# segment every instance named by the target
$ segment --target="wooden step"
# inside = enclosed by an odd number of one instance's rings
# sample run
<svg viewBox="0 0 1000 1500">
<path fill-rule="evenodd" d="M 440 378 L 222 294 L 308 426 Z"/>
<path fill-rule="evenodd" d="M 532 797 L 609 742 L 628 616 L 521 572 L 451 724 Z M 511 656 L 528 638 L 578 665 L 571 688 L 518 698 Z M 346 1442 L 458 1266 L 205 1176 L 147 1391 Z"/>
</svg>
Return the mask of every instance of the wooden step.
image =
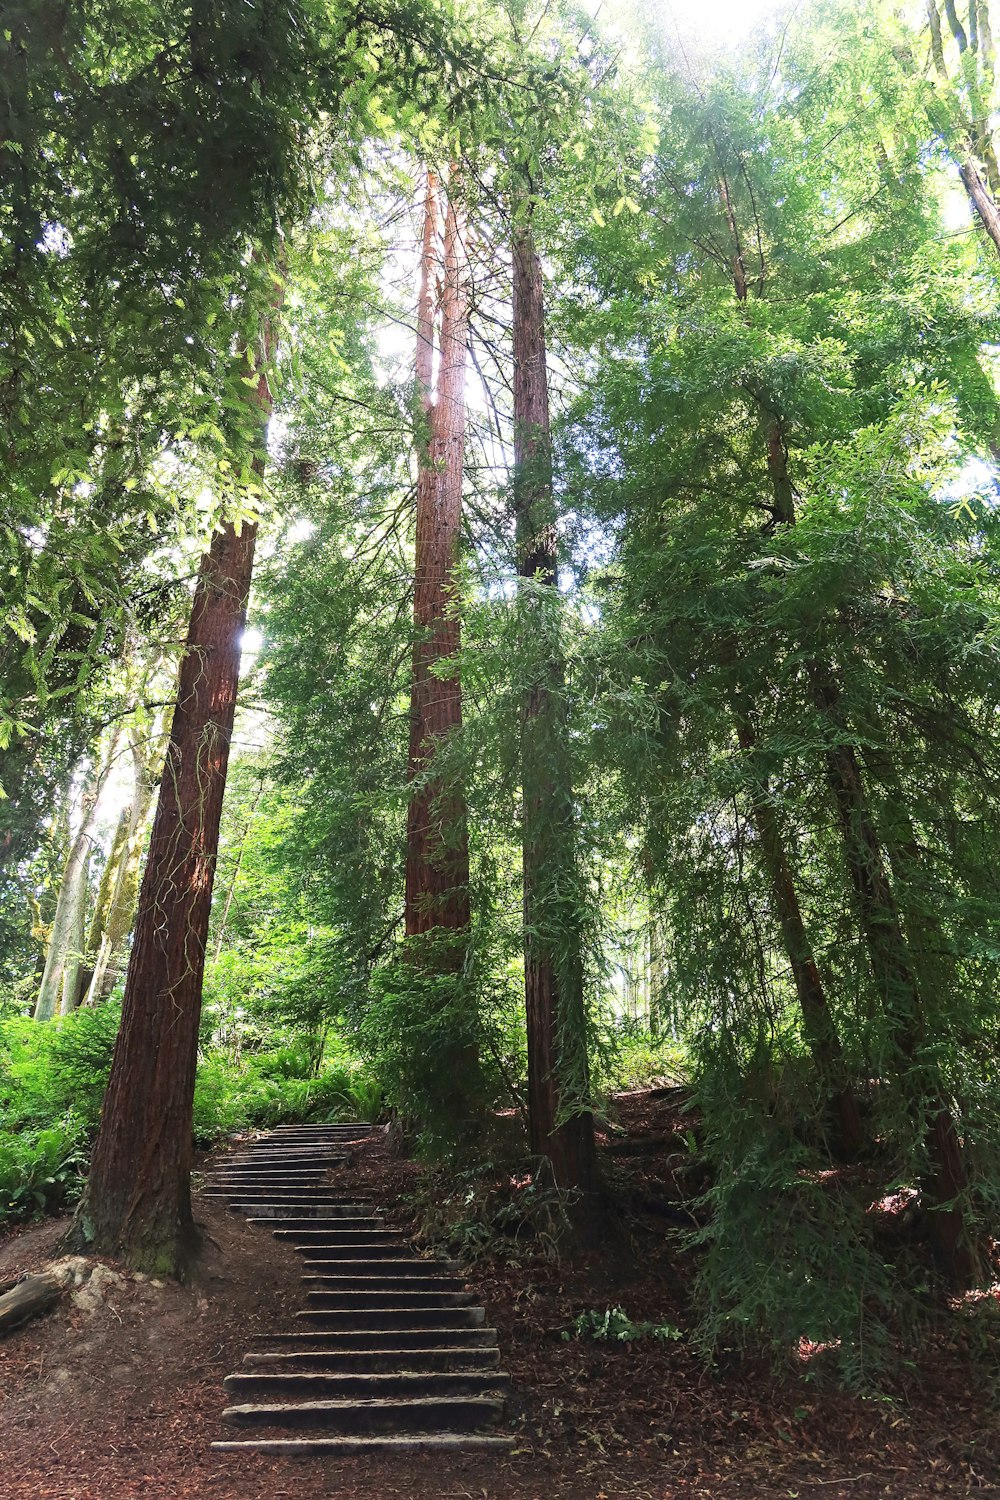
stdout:
<svg viewBox="0 0 1000 1500">
<path fill-rule="evenodd" d="M 368 1332 L 425 1328 L 444 1328 L 457 1329 L 474 1327 L 485 1323 L 485 1313 L 483 1307 L 471 1306 L 442 1307 L 436 1304 L 425 1308 L 415 1307 L 400 1308 L 361 1305 L 357 1307 L 311 1307 L 295 1313 L 296 1323 L 331 1331 Z"/>
<path fill-rule="evenodd" d="M 373 1216 L 353 1216 L 343 1210 L 346 1206 L 332 1202 L 302 1203 L 296 1202 L 288 1203 L 237 1198 L 229 1202 L 230 1211 L 243 1212 L 249 1220 L 276 1219 L 289 1220 L 296 1223 L 301 1220 L 307 1220 L 311 1223 L 336 1220 L 344 1229 L 351 1227 L 367 1232 L 378 1229 L 381 1221 Z"/>
<path fill-rule="evenodd" d="M 326 1457 L 401 1454 L 469 1452 L 479 1451 L 501 1453 L 510 1450 L 515 1440 L 510 1436 L 470 1433 L 431 1433 L 416 1435 L 375 1435 L 354 1437 L 297 1438 L 215 1441 L 210 1445 L 215 1452 L 254 1453 L 267 1456 Z"/>
<path fill-rule="evenodd" d="M 295 1252 L 303 1258 L 304 1267 L 310 1271 L 318 1271 L 326 1274 L 373 1275 L 394 1275 L 422 1277 L 450 1276 L 461 1275 L 462 1268 L 455 1262 L 420 1258 L 399 1253 L 394 1256 L 368 1255 L 364 1246 L 353 1254 L 341 1254 L 336 1247 L 331 1251 L 322 1246 L 295 1245 Z M 398 1252 L 403 1247 L 393 1246 Z"/>
<path fill-rule="evenodd" d="M 375 1228 L 363 1229 L 339 1226 L 334 1218 L 328 1218 L 325 1223 L 313 1216 L 309 1218 L 287 1218 L 276 1228 L 273 1219 L 250 1219 L 251 1223 L 266 1224 L 277 1238 L 291 1241 L 297 1249 L 327 1242 L 335 1251 L 355 1249 L 380 1257 L 383 1251 L 397 1253 L 411 1244 L 402 1231 L 384 1225 L 381 1220 Z"/>
<path fill-rule="evenodd" d="M 301 1401 L 293 1404 L 273 1403 L 248 1403 L 229 1406 L 222 1414 L 223 1421 L 234 1425 L 276 1427 L 302 1427 L 350 1435 L 376 1433 L 389 1434 L 473 1431 L 496 1424 L 502 1416 L 504 1402 L 498 1397 L 432 1397 Z"/>
<path fill-rule="evenodd" d="M 347 1292 L 361 1292 L 368 1287 L 375 1292 L 380 1286 L 383 1292 L 463 1292 L 465 1288 L 465 1277 L 455 1277 L 444 1271 L 435 1272 L 432 1264 L 428 1270 L 422 1261 L 411 1267 L 403 1260 L 375 1260 L 372 1271 L 357 1271 L 352 1260 L 306 1260 L 303 1280 L 315 1287 L 329 1287 Z M 402 1271 L 396 1271 L 396 1266 L 402 1266 Z"/>
<path fill-rule="evenodd" d="M 358 1291 L 371 1290 L 451 1293 L 465 1290 L 464 1279 L 456 1276 L 424 1274 L 422 1269 L 414 1273 L 384 1274 L 380 1266 L 375 1273 L 356 1274 L 342 1272 L 337 1262 L 322 1261 L 318 1262 L 307 1261 L 303 1282 L 311 1289 L 327 1288 L 331 1290 Z"/>
<path fill-rule="evenodd" d="M 282 1369 L 243 1371 L 226 1376 L 224 1385 L 231 1398 L 239 1402 L 323 1400 L 372 1399 L 411 1397 L 504 1395 L 509 1388 L 510 1376 L 499 1369 L 463 1371 L 414 1371 L 406 1369 L 377 1373 Z"/>
<path fill-rule="evenodd" d="M 484 1323 L 478 1325 L 454 1326 L 414 1326 L 360 1329 L 341 1328 L 321 1329 L 301 1325 L 294 1331 L 251 1335 L 271 1353 L 277 1345 L 288 1346 L 294 1352 L 316 1351 L 375 1354 L 401 1350 L 409 1352 L 445 1349 L 456 1352 L 474 1349 L 494 1349 L 498 1348 L 496 1330 Z"/>
<path fill-rule="evenodd" d="M 432 1347 L 418 1350 L 395 1348 L 380 1350 L 363 1349 L 355 1350 L 312 1348 L 244 1354 L 243 1365 L 253 1369 L 321 1370 L 347 1374 L 410 1371 L 458 1371 L 499 1369 L 500 1352 L 498 1347 Z"/>
<path fill-rule="evenodd" d="M 349 1209 L 360 1215 L 364 1215 L 367 1209 L 370 1213 L 371 1205 L 357 1202 L 347 1197 L 337 1185 L 320 1182 L 301 1185 L 285 1181 L 273 1184 L 235 1183 L 207 1184 L 203 1191 L 214 1196 L 238 1197 L 244 1202 L 304 1203 L 309 1204 L 323 1203 L 338 1208 L 343 1212 Z"/>
<path fill-rule="evenodd" d="M 310 1308 L 355 1312 L 361 1307 L 403 1313 L 411 1311 L 423 1311 L 427 1308 L 465 1308 L 475 1301 L 475 1292 L 440 1292 L 410 1288 L 380 1290 L 376 1287 L 352 1290 L 347 1287 L 328 1286 L 326 1278 L 302 1277 L 306 1289 L 306 1301 Z"/>
</svg>

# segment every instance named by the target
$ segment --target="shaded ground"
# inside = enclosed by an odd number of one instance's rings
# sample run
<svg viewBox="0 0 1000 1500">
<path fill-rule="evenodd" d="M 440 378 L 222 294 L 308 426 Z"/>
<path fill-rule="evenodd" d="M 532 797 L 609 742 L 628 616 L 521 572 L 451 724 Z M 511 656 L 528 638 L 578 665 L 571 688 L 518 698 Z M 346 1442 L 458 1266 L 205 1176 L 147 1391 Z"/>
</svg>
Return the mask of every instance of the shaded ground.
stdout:
<svg viewBox="0 0 1000 1500">
<path fill-rule="evenodd" d="M 663 1202 L 670 1196 L 673 1170 L 671 1099 L 647 1094 L 623 1097 L 617 1107 L 623 1131 L 605 1139 L 610 1169 L 631 1210 L 616 1224 L 612 1244 L 570 1268 L 548 1262 L 511 1227 L 505 1256 L 480 1259 L 469 1274 L 499 1332 L 503 1362 L 515 1381 L 510 1424 L 518 1439 L 511 1457 L 441 1459 L 304 1461 L 214 1456 L 208 1446 L 221 1430 L 222 1377 L 238 1366 L 252 1332 L 286 1329 L 299 1298 L 297 1257 L 272 1238 L 210 1200 L 198 1199 L 196 1212 L 209 1237 L 198 1277 L 187 1289 L 124 1277 L 95 1291 L 88 1281 L 50 1316 L 0 1341 L 0 1494 L 13 1500 L 150 1500 L 176 1496 L 313 1500 L 328 1496 L 511 1500 L 808 1500 L 885 1496 L 898 1500 L 965 1494 L 1000 1497 L 1000 1426 L 990 1380 L 971 1373 L 962 1351 L 943 1343 L 929 1351 L 925 1370 L 909 1371 L 890 1402 L 862 1400 L 746 1367 L 711 1374 L 679 1341 L 620 1344 L 562 1339 L 562 1332 L 580 1311 L 622 1305 L 632 1318 L 685 1326 L 685 1269 L 665 1240 Z M 421 1168 L 394 1155 L 380 1136 L 359 1151 L 358 1183 L 386 1203 L 420 1190 Z M 0 1284 L 51 1259 L 63 1224 L 49 1221 L 0 1243 Z"/>
</svg>

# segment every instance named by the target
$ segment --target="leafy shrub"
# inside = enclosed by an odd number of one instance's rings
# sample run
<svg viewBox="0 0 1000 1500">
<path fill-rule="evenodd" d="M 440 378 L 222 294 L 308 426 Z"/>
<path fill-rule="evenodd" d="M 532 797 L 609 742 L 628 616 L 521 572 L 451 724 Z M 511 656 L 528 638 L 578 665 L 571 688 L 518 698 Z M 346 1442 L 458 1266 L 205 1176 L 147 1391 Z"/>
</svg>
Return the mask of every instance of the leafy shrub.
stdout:
<svg viewBox="0 0 1000 1500">
<path fill-rule="evenodd" d="M 81 1120 L 69 1114 L 62 1122 L 38 1131 L 16 1136 L 4 1132 L 0 1133 L 0 1225 L 46 1213 L 55 1212 L 75 1201 L 81 1189 L 87 1158 L 87 1130 Z"/>
<path fill-rule="evenodd" d="M 96 1126 L 110 1070 L 112 1054 L 120 1020 L 120 1005 L 109 1003 L 100 1007 L 82 1009 L 44 1025 L 28 1020 L 0 1021 L 0 1128 L 45 1128 L 71 1109 L 75 1117 L 92 1130 Z"/>
<path fill-rule="evenodd" d="M 569 1330 L 563 1330 L 562 1338 L 568 1341 L 571 1337 L 620 1342 L 630 1342 L 645 1338 L 664 1340 L 680 1340 L 683 1336 L 683 1332 L 672 1324 L 660 1324 L 649 1321 L 633 1322 L 619 1305 L 601 1312 L 592 1309 L 581 1313 L 574 1321 Z"/>
<path fill-rule="evenodd" d="M 602 1094 L 614 1093 L 668 1082 L 683 1083 L 689 1075 L 689 1064 L 684 1048 L 670 1038 L 653 1036 L 644 1025 L 625 1017 L 617 1017 L 597 1029 L 594 1074 L 594 1085 Z"/>
<path fill-rule="evenodd" d="M 484 1162 L 467 1171 L 443 1170 L 427 1174 L 414 1202 L 420 1222 L 418 1239 L 469 1263 L 490 1256 L 516 1264 L 528 1260 L 557 1259 L 559 1241 L 568 1226 L 566 1196 L 555 1187 L 548 1176 L 533 1176 L 527 1171 L 511 1171 L 508 1164 Z"/>
<path fill-rule="evenodd" d="M 297 1121 L 321 1122 L 370 1118 L 365 1109 L 380 1105 L 379 1087 L 355 1065 L 336 1063 L 314 1077 L 299 1077 L 289 1066 L 288 1048 L 275 1053 L 262 1053 L 246 1057 L 238 1065 L 220 1054 L 207 1057 L 199 1067 L 195 1088 L 194 1125 L 195 1140 L 203 1147 L 234 1131 Z"/>
</svg>

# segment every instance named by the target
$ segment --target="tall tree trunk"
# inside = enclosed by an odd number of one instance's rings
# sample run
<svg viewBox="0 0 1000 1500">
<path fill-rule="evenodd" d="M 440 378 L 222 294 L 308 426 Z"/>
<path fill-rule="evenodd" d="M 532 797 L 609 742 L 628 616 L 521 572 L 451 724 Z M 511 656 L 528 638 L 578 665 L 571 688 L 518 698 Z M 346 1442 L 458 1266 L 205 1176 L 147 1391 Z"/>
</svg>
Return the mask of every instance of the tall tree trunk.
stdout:
<svg viewBox="0 0 1000 1500">
<path fill-rule="evenodd" d="M 128 837 L 133 805 L 131 800 L 120 812 L 107 856 L 99 880 L 86 941 L 86 951 L 90 954 L 95 954 L 100 950 L 114 891 L 123 859 L 127 853 Z"/>
<path fill-rule="evenodd" d="M 89 860 L 92 834 L 97 815 L 100 797 L 114 753 L 113 743 L 103 766 L 92 768 L 82 793 L 79 829 L 72 841 L 62 876 L 50 933 L 47 955 L 34 1012 L 35 1020 L 47 1020 L 75 1005 L 88 889 Z"/>
<path fill-rule="evenodd" d="M 814 661 L 806 665 L 814 703 L 834 733 L 824 755 L 827 778 L 839 816 L 847 871 L 855 897 L 859 923 L 892 1040 L 900 1055 L 903 1086 L 921 1113 L 927 1168 L 922 1179 L 922 1197 L 929 1214 L 930 1237 L 939 1266 L 954 1283 L 968 1286 L 976 1273 L 977 1256 L 967 1234 L 961 1198 L 969 1185 L 961 1141 L 935 1064 L 918 1059 L 926 1032 L 922 1000 L 856 750 L 847 740 L 839 686 L 829 663 Z M 779 417 L 767 412 L 767 463 L 774 496 L 776 522 L 790 526 L 796 525 L 794 490 L 789 478 L 787 445 Z"/>
<path fill-rule="evenodd" d="M 88 1181 L 70 1236 L 71 1241 L 123 1259 L 134 1268 L 168 1274 L 181 1273 L 197 1242 L 191 1208 L 192 1112 L 204 961 L 223 797 L 236 702 L 242 635 L 251 580 L 256 528 L 245 523 L 239 532 L 228 522 L 214 537 L 199 569 L 161 787 L 141 889 L 135 937 L 126 980 L 122 1018 Z M 274 349 L 274 326 L 268 321 L 263 336 L 264 360 L 255 386 L 243 388 L 260 418 L 260 448 L 253 460 L 254 471 L 262 476 L 264 443 L 271 402 L 266 370 Z"/>
<path fill-rule="evenodd" d="M 443 261 L 440 256 L 440 212 L 437 180 L 427 174 L 416 356 L 417 389 L 422 419 L 418 436 L 414 577 L 414 644 L 411 689 L 404 919 L 408 958 L 423 999 L 439 1021 L 439 1063 L 435 1095 L 436 1122 L 458 1140 L 475 1135 L 481 1115 L 482 1079 L 479 1051 L 463 986 L 470 920 L 468 833 L 464 790 L 454 772 L 443 772 L 438 757 L 462 725 L 462 701 L 458 662 L 460 639 L 458 570 L 464 462 L 466 365 L 468 334 L 469 275 L 458 198 L 462 188 L 456 167 L 451 169 L 444 219 Z M 440 313 L 440 339 L 436 393 L 433 388 L 435 322 Z M 440 308 L 435 309 L 435 285 L 440 286 Z"/>
<path fill-rule="evenodd" d="M 84 948 L 87 904 L 90 886 L 90 869 L 91 845 L 89 839 L 84 844 L 78 876 L 73 882 L 67 924 L 68 941 L 64 956 L 60 1005 L 60 1015 L 70 1015 L 78 1006 L 82 990 L 89 979 L 89 971 L 85 965 Z"/>
<path fill-rule="evenodd" d="M 460 788 L 434 774 L 433 764 L 440 745 L 462 727 L 462 701 L 457 659 L 460 642 L 459 595 L 457 576 L 461 524 L 465 415 L 465 389 L 469 286 L 462 225 L 454 193 L 460 184 L 453 169 L 445 222 L 440 364 L 436 399 L 430 411 L 430 442 L 418 474 L 415 547 L 414 622 L 416 635 L 411 693 L 411 727 L 408 772 L 411 790 L 408 812 L 405 902 L 405 928 L 408 938 L 434 931 L 440 940 L 453 939 L 453 964 L 460 969 L 470 916 L 468 845 L 465 801 Z M 418 377 L 423 402 L 429 389 L 432 264 L 437 211 L 434 184 L 430 181 L 426 205 L 421 303 L 418 318 Z"/>
<path fill-rule="evenodd" d="M 131 746 L 134 769 L 134 785 L 131 803 L 124 813 L 124 836 L 116 864 L 109 874 L 107 895 L 98 933 L 92 932 L 89 951 L 94 954 L 94 968 L 84 1003 L 91 1007 L 107 1000 L 120 976 L 123 952 L 134 922 L 143 837 L 156 789 L 155 778 L 161 764 L 164 747 L 161 728 L 151 732 L 147 751 L 134 737 Z"/>
<path fill-rule="evenodd" d="M 792 863 L 788 855 L 777 816 L 764 788 L 756 786 L 751 794 L 751 817 L 768 880 L 772 903 L 793 977 L 805 1035 L 836 1120 L 840 1147 L 847 1155 L 857 1155 L 865 1140 L 857 1096 L 850 1084 L 840 1036 L 802 915 Z M 769 416 L 765 430 L 768 469 L 774 497 L 774 522 L 794 525 L 794 494 L 788 473 L 786 448 L 778 422 Z M 748 280 L 735 212 L 719 149 L 712 139 L 719 168 L 719 193 L 732 245 L 731 268 L 736 299 L 744 308 L 749 298 Z M 737 738 L 742 752 L 752 761 L 758 741 L 752 710 L 738 682 L 731 695 Z M 724 664 L 738 667 L 738 655 L 734 641 L 723 642 Z"/>
<path fill-rule="evenodd" d="M 892 1040 L 900 1055 L 902 1085 L 923 1117 L 917 1122 L 923 1133 L 927 1165 L 921 1184 L 924 1205 L 928 1210 L 931 1242 L 940 1267 L 956 1285 L 969 1285 L 976 1274 L 977 1257 L 968 1237 L 961 1199 L 969 1185 L 961 1141 L 935 1065 L 919 1058 L 926 1031 L 921 995 L 856 750 L 847 740 L 839 685 L 828 662 L 812 661 L 806 667 L 814 703 L 834 733 L 824 755 L 827 778 L 839 816 L 847 872 L 854 892 L 860 928 Z M 767 410 L 767 461 L 775 505 L 775 521 L 788 527 L 796 524 L 795 493 L 789 477 L 787 444 L 779 416 Z"/>
<path fill-rule="evenodd" d="M 927 1040 L 924 1008 L 877 829 L 871 812 L 856 751 L 848 742 L 836 743 L 836 737 L 825 753 L 827 776 L 841 824 L 846 864 L 875 981 L 893 1042 L 899 1054 L 904 1087 L 922 1113 L 927 1168 L 921 1183 L 924 1204 L 928 1211 L 931 1240 L 939 1265 L 957 1285 L 970 1285 L 977 1271 L 977 1255 L 969 1241 L 961 1199 L 969 1185 L 960 1137 L 935 1064 L 920 1057 Z M 826 665 L 810 665 L 813 700 L 835 731 L 842 731 L 839 689 Z"/>
<path fill-rule="evenodd" d="M 924 1031 L 923 1005 L 867 796 L 856 751 L 843 736 L 839 687 L 829 664 L 813 661 L 806 666 L 814 703 L 834 731 L 824 756 L 827 777 L 838 813 L 848 874 L 855 894 L 859 924 L 893 1040 L 902 1058 L 902 1085 L 920 1112 L 927 1166 L 922 1181 L 922 1197 L 929 1214 L 931 1240 L 938 1263 L 954 1283 L 968 1285 L 976 1272 L 977 1256 L 967 1234 L 962 1198 L 968 1186 L 964 1150 L 935 1065 L 918 1059 Z M 773 519 L 775 525 L 796 526 L 795 489 L 789 474 L 787 441 L 780 414 L 759 390 L 752 390 L 764 423 L 767 468 L 773 497 Z M 747 285 L 733 207 L 723 176 L 720 195 L 734 247 L 734 288 L 738 302 L 747 303 Z M 929 0 L 932 29 L 937 15 L 934 0 Z"/>
<path fill-rule="evenodd" d="M 796 884 L 774 806 L 764 786 L 756 785 L 751 789 L 751 816 L 768 881 L 774 913 L 777 918 L 797 994 L 804 1033 L 820 1077 L 828 1096 L 842 1151 L 855 1157 L 864 1144 L 864 1131 L 857 1097 L 850 1082 L 840 1037 L 802 915 Z M 738 744 L 751 765 L 757 746 L 757 735 L 748 706 L 739 692 L 733 695 Z"/>
<path fill-rule="evenodd" d="M 522 626 L 536 637 L 525 641 L 524 659 L 536 664 L 522 702 L 521 766 L 523 795 L 523 881 L 529 1132 L 532 1152 L 549 1159 L 556 1184 L 580 1195 L 587 1210 L 597 1182 L 578 911 L 576 901 L 574 814 L 562 697 L 563 667 L 550 639 L 549 605 L 539 591 L 550 591 L 556 604 L 557 569 L 542 275 L 529 218 L 521 218 L 513 232 L 514 490 L 518 568 L 522 581 Z"/>
</svg>

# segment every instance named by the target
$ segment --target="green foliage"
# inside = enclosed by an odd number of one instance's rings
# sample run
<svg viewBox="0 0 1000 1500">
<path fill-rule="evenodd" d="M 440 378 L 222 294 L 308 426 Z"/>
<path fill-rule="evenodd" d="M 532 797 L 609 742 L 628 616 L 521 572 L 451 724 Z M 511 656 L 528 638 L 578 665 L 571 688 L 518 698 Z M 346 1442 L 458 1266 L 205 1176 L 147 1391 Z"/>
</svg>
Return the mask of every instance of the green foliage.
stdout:
<svg viewBox="0 0 1000 1500">
<path fill-rule="evenodd" d="M 563 1330 L 562 1338 L 567 1341 L 571 1338 L 630 1343 L 645 1338 L 667 1341 L 675 1341 L 684 1338 L 683 1332 L 672 1324 L 659 1324 L 649 1321 L 632 1321 L 619 1305 L 601 1312 L 591 1309 L 576 1316 L 569 1330 Z"/>
<path fill-rule="evenodd" d="M 388 1099 L 403 1115 L 418 1122 L 424 1149 L 432 1154 L 471 1142 L 479 1132 L 483 1101 L 475 1096 L 481 1038 L 468 975 L 447 972 L 429 958 L 427 943 L 374 972 L 357 1033 L 360 1045 Z"/>
<path fill-rule="evenodd" d="M 207 1147 L 234 1131 L 267 1127 L 290 1122 L 324 1122 L 372 1118 L 372 1111 L 380 1112 L 381 1100 L 377 1087 L 356 1067 L 332 1065 L 314 1076 L 307 1072 L 311 1065 L 305 1055 L 286 1048 L 274 1053 L 257 1053 L 235 1063 L 223 1055 L 208 1055 L 200 1065 L 196 1081 L 194 1108 L 194 1131 L 197 1144 Z"/>
<path fill-rule="evenodd" d="M 75 1201 L 79 1193 L 109 1071 L 120 1010 L 111 1004 L 42 1025 L 21 1019 L 0 1021 L 0 1222 L 54 1212 Z"/>
<path fill-rule="evenodd" d="M 11 1134 L 0 1128 L 0 1230 L 9 1222 L 60 1211 L 76 1201 L 80 1191 L 87 1158 L 87 1130 L 82 1122 L 69 1113 L 62 1123 L 39 1130 Z"/>
<path fill-rule="evenodd" d="M 20 1020 L 0 1022 L 0 1126 L 27 1130 L 45 1126 L 70 1111 L 85 1133 L 96 1128 L 120 1018 L 120 1007 L 114 1003 L 80 1011 L 46 1024 Z"/>
<path fill-rule="evenodd" d="M 604 1024 L 598 1026 L 595 1050 L 594 1087 L 604 1095 L 683 1081 L 688 1075 L 690 1061 L 687 1049 L 670 1038 L 653 1035 L 643 1022 L 624 1017 L 612 1017 Z"/>
</svg>

